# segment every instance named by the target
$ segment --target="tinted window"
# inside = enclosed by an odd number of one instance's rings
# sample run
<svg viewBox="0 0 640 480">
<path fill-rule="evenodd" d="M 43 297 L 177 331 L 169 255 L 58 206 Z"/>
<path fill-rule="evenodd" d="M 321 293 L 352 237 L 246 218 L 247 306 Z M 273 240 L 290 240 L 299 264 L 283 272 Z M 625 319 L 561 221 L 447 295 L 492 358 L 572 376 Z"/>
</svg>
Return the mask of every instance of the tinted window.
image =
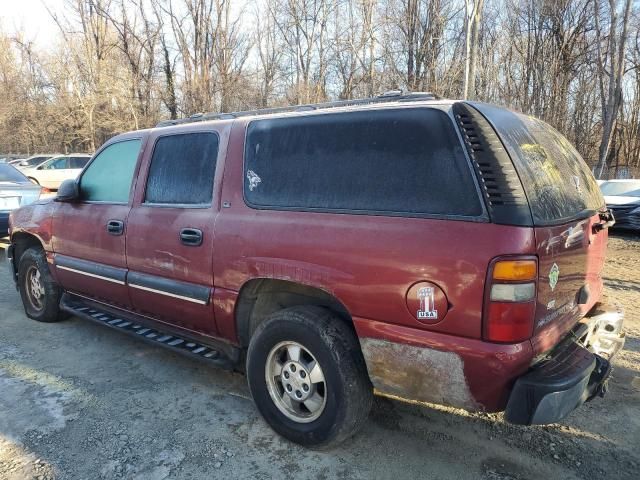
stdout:
<svg viewBox="0 0 640 480">
<path fill-rule="evenodd" d="M 0 164 L 0 182 L 8 182 L 27 183 L 31 183 L 31 181 L 14 167 L 8 164 Z"/>
<path fill-rule="evenodd" d="M 511 156 L 526 193 L 535 223 L 539 225 L 549 224 L 583 215 L 587 215 L 605 205 L 602 195 L 593 175 L 580 155 L 567 139 L 549 125 L 537 119 L 507 110 L 483 104 L 477 107 L 493 123 Z"/>
<path fill-rule="evenodd" d="M 218 149 L 218 138 L 215 133 L 203 132 L 167 136 L 159 138 L 156 143 L 153 154 L 147 184 L 145 201 L 149 203 L 168 204 L 207 204 L 211 202 Z"/>
<path fill-rule="evenodd" d="M 139 139 L 117 142 L 102 150 L 83 174 L 80 181 L 80 188 L 84 200 L 123 203 L 128 202 L 134 172 L 141 144 Z"/>
<path fill-rule="evenodd" d="M 330 210 L 355 212 L 360 211 L 420 215 L 439 214 L 477 216 L 483 212 L 469 166 L 451 121 L 440 109 L 417 109 L 387 110 L 324 114 L 303 117 L 253 121 L 249 126 L 245 151 L 245 198 L 253 206 Z"/>
<path fill-rule="evenodd" d="M 81 169 L 85 167 L 88 162 L 90 158 L 91 157 L 71 157 L 70 162 L 70 168 L 75 169 Z"/>
</svg>

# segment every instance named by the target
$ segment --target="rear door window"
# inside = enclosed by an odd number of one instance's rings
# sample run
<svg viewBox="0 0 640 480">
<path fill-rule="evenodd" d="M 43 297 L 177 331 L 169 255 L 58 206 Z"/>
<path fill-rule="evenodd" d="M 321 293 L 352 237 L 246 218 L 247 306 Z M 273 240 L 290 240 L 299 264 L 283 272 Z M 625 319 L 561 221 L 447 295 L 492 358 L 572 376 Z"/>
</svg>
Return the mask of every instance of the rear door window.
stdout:
<svg viewBox="0 0 640 480">
<path fill-rule="evenodd" d="M 207 205 L 211 203 L 218 150 L 218 135 L 212 132 L 193 133 L 172 135 L 160 137 L 155 144 L 147 181 L 145 197 L 145 202 L 154 204 L 197 205 Z"/>
<path fill-rule="evenodd" d="M 473 104 L 494 126 L 510 154 L 521 180 L 531 208 L 533 218 L 535 225 L 548 225 L 588 216 L 604 206 L 604 200 L 595 179 L 586 163 L 568 140 L 551 126 L 540 120 L 508 110 L 484 104 Z"/>
<path fill-rule="evenodd" d="M 90 158 L 88 157 L 71 157 L 70 162 L 70 168 L 73 169 L 81 169 L 85 167 L 88 162 Z"/>
<path fill-rule="evenodd" d="M 480 216 L 483 211 L 472 173 L 450 118 L 440 110 L 425 108 L 410 108 L 312 115 L 303 117 L 257 120 L 249 124 L 245 149 L 245 198 L 248 204 L 257 208 L 291 209 L 417 216 L 443 215 L 452 216 Z"/>
</svg>

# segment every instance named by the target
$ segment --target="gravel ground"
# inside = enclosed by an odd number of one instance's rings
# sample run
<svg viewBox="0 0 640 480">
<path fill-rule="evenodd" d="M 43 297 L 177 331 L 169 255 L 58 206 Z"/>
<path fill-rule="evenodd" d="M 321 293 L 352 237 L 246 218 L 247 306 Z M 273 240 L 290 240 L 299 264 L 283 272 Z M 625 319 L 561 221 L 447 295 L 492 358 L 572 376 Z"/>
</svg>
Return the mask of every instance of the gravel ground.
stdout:
<svg viewBox="0 0 640 480">
<path fill-rule="evenodd" d="M 251 402 L 244 377 L 206 366 L 153 345 L 145 344 L 104 327 L 77 319 L 51 325 L 29 321 L 23 314 L 21 302 L 10 281 L 5 261 L 0 268 L 0 479 L 57 479 L 272 478 L 498 479 L 639 479 L 640 473 L 640 237 L 618 236 L 611 238 L 605 277 L 608 294 L 619 298 L 626 308 L 627 348 L 617 357 L 609 394 L 580 408 L 561 424 L 542 427 L 518 427 L 505 424 L 500 415 L 473 414 L 446 408 L 423 408 L 378 398 L 368 423 L 360 434 L 334 450 L 322 452 L 306 450 L 277 437 L 262 420 Z"/>
</svg>

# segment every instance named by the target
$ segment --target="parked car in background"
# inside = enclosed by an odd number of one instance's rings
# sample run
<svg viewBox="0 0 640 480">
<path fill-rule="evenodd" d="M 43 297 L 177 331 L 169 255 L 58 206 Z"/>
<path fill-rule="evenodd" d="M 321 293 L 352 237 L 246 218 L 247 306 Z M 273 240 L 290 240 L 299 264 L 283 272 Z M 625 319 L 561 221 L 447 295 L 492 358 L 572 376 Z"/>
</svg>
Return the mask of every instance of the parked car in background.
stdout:
<svg viewBox="0 0 640 480">
<path fill-rule="evenodd" d="M 22 170 L 26 176 L 36 183 L 45 187 L 56 190 L 64 180 L 75 179 L 89 161 L 91 156 L 87 154 L 71 154 L 67 155 L 61 155 L 50 158 L 36 167 Z"/>
<path fill-rule="evenodd" d="M 21 170 L 31 169 L 36 167 L 44 162 L 49 159 L 60 154 L 37 154 L 27 158 L 20 159 L 11 163 Z"/>
<path fill-rule="evenodd" d="M 640 179 L 626 179 L 622 180 L 611 180 L 603 182 L 600 187 L 605 199 L 606 204 L 612 211 L 616 221 L 615 226 L 616 228 L 640 230 Z"/>
<path fill-rule="evenodd" d="M 0 238 L 4 237 L 8 235 L 8 220 L 10 212 L 17 208 L 33 203 L 39 199 L 42 193 L 47 193 L 48 191 L 36 185 L 14 167 L 3 162 L 0 166 Z"/>
<path fill-rule="evenodd" d="M 488 412 L 506 410 L 506 421 L 524 425 L 556 423 L 587 400 L 605 393 L 611 358 L 623 346 L 622 315 L 602 300 L 602 276 L 611 217 L 596 182 L 583 159 L 562 135 L 542 121 L 488 104 L 437 99 L 428 94 L 390 93 L 377 98 L 222 115 L 207 115 L 181 124 L 122 134 L 104 144 L 77 180 L 63 182 L 55 201 L 26 207 L 12 213 L 9 255 L 27 317 L 50 323 L 72 314 L 217 364 L 246 372 L 252 397 L 265 420 L 284 437 L 307 446 L 325 446 L 347 438 L 367 420 L 374 390 L 393 397 Z"/>
<path fill-rule="evenodd" d="M 26 155 L 16 154 L 0 154 L 0 163 L 9 163 L 13 164 L 13 163 L 21 161 L 26 158 Z"/>
</svg>

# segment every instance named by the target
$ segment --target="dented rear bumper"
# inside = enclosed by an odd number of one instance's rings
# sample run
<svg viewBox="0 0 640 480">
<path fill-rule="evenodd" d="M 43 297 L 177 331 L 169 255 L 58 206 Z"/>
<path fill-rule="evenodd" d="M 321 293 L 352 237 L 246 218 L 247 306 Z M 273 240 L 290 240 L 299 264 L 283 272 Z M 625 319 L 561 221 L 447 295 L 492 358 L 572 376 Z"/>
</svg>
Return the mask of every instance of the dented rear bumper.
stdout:
<svg viewBox="0 0 640 480">
<path fill-rule="evenodd" d="M 606 393 L 608 379 L 612 370 L 610 361 L 624 345 L 625 336 L 622 330 L 624 314 L 618 306 L 610 304 L 598 304 L 572 331 L 558 346 L 528 372 L 516 381 L 505 412 L 505 419 L 511 423 L 528 425 L 535 424 L 546 424 L 558 422 L 583 403 Z"/>
</svg>

